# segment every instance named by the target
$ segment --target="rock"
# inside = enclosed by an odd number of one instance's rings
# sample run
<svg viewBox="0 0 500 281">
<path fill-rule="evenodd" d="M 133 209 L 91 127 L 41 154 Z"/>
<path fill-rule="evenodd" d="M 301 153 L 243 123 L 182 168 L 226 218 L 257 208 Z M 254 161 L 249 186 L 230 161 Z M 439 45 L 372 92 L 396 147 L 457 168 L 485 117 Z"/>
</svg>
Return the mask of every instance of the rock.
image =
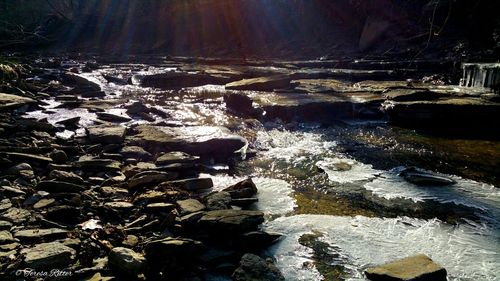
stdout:
<svg viewBox="0 0 500 281">
<path fill-rule="evenodd" d="M 58 150 L 56 149 L 49 154 L 49 156 L 53 161 L 56 164 L 63 164 L 67 162 L 68 161 L 68 157 L 66 153 L 62 150 Z"/>
<path fill-rule="evenodd" d="M 81 117 L 77 116 L 78 117 L 74 117 L 66 119 L 61 120 L 56 122 L 56 124 L 60 124 L 65 126 L 66 127 L 70 128 L 74 128 L 78 127 L 78 123 L 80 122 Z"/>
<path fill-rule="evenodd" d="M 248 79 L 244 79 L 239 81 L 232 82 L 225 85 L 225 88 L 229 90 L 243 90 L 264 91 L 272 91 L 276 89 L 286 89 L 290 88 L 291 84 L 290 83 L 292 79 L 288 76 L 271 76 L 269 77 L 261 77 Z"/>
<path fill-rule="evenodd" d="M 89 135 L 90 140 L 95 143 L 112 144 L 118 144 L 123 142 L 126 130 L 126 128 L 121 126 L 104 126 L 100 127 L 92 127 L 88 129 Z"/>
<path fill-rule="evenodd" d="M 0 93 L 0 112 L 12 110 L 26 105 L 35 104 L 38 102 L 34 100 L 33 99 L 10 94 Z"/>
<path fill-rule="evenodd" d="M 144 256 L 130 249 L 122 247 L 114 247 L 110 252 L 108 256 L 108 262 L 111 268 L 121 274 L 130 275 L 129 277 L 133 279 L 140 273 L 145 269 L 146 263 Z"/>
<path fill-rule="evenodd" d="M 213 182 L 211 178 L 193 178 L 191 179 L 186 179 L 174 181 L 170 181 L 169 184 L 180 189 L 188 191 L 198 191 L 205 190 L 209 189 L 213 187 Z"/>
<path fill-rule="evenodd" d="M 49 208 L 46 212 L 45 217 L 49 220 L 60 222 L 65 224 L 69 224 L 73 225 L 78 223 L 80 219 L 81 211 L 80 207 L 76 207 L 72 206 L 63 205 L 61 206 L 57 206 Z"/>
<path fill-rule="evenodd" d="M 62 74 L 62 78 L 67 82 L 81 89 L 85 89 L 91 91 L 101 91 L 101 89 L 99 85 L 98 84 L 91 81 L 86 78 L 76 74 L 70 72 L 66 72 Z"/>
<path fill-rule="evenodd" d="M 240 233 L 255 230 L 264 220 L 264 214 L 259 211 L 237 210 L 217 210 L 206 212 L 200 219 L 198 223 L 204 229 L 210 232 L 222 233 L 226 234 L 231 233 Z"/>
<path fill-rule="evenodd" d="M 135 189 L 142 186 L 162 183 L 162 182 L 174 179 L 177 177 L 177 173 L 172 173 L 157 171 L 145 171 L 147 172 L 142 172 L 135 175 L 128 181 L 128 185 L 129 189 Z"/>
<path fill-rule="evenodd" d="M 7 221 L 0 220 L 0 230 L 10 230 L 12 226 L 12 223 Z"/>
<path fill-rule="evenodd" d="M 120 201 L 116 201 L 118 202 L 108 202 L 103 205 L 114 210 L 121 211 L 127 211 L 131 210 L 134 206 L 132 203 Z"/>
<path fill-rule="evenodd" d="M 222 85 L 227 83 L 231 81 L 231 79 L 227 77 L 221 76 L 211 75 L 203 73 L 177 72 L 167 72 L 163 73 L 143 76 L 135 76 L 136 79 L 140 80 L 141 86 L 146 87 L 155 87 L 157 88 L 168 89 L 190 87 L 194 87 L 201 86 L 209 84 Z"/>
<path fill-rule="evenodd" d="M 57 181 L 42 181 L 37 184 L 36 189 L 38 190 L 42 190 L 51 193 L 78 193 L 86 189 L 83 186 L 67 182 Z"/>
<path fill-rule="evenodd" d="M 124 199 L 128 197 L 130 195 L 129 194 L 128 190 L 123 188 L 106 186 L 102 186 L 99 190 L 100 191 L 102 195 L 108 198 L 119 198 Z"/>
<path fill-rule="evenodd" d="M 152 241 L 147 244 L 145 248 L 146 258 L 148 261 L 153 263 L 157 262 L 166 263 L 169 261 L 191 259 L 199 254 L 204 250 L 204 246 L 202 242 L 190 239 L 184 238 L 166 238 L 163 239 Z"/>
<path fill-rule="evenodd" d="M 407 181 L 420 186 L 444 186 L 449 185 L 457 183 L 452 179 L 442 176 L 429 172 L 419 170 L 413 167 L 409 167 L 411 168 L 407 168 L 398 175 L 401 176 Z"/>
<path fill-rule="evenodd" d="M 205 209 L 206 207 L 202 203 L 195 199 L 187 199 L 185 200 L 180 200 L 176 201 L 176 203 L 179 207 L 180 213 L 180 215 L 184 215 L 201 211 Z"/>
<path fill-rule="evenodd" d="M 11 233 L 8 231 L 2 230 L 4 231 L 0 231 L 0 244 L 6 244 L 15 241 Z"/>
<path fill-rule="evenodd" d="M 5 212 L 0 215 L 1 218 L 18 225 L 26 221 L 31 217 L 31 213 L 27 210 L 18 208 L 10 208 Z"/>
<path fill-rule="evenodd" d="M 208 210 L 216 210 L 229 209 L 232 201 L 231 196 L 228 192 L 222 191 L 220 192 L 214 193 L 209 195 L 205 198 L 206 204 Z"/>
<path fill-rule="evenodd" d="M 132 115 L 136 115 L 148 112 L 149 110 L 149 108 L 141 102 L 137 101 L 125 106 L 127 107 L 126 113 Z"/>
<path fill-rule="evenodd" d="M 126 146 L 121 149 L 119 153 L 125 157 L 123 158 L 133 158 L 142 161 L 147 161 L 152 159 L 152 155 L 141 147 L 137 146 Z"/>
<path fill-rule="evenodd" d="M 159 157 L 156 159 L 155 164 L 160 166 L 172 164 L 177 163 L 193 163 L 199 160 L 199 157 L 190 155 L 186 153 L 178 151 L 173 151 L 175 152 L 170 152 L 163 154 Z"/>
<path fill-rule="evenodd" d="M 25 255 L 24 261 L 25 265 L 30 268 L 44 270 L 58 268 L 63 268 L 69 265 L 73 262 L 76 252 L 75 250 L 62 244 L 58 242 L 52 242 L 46 243 L 39 244 L 31 248 L 21 250 L 21 254 Z"/>
<path fill-rule="evenodd" d="M 36 228 L 34 229 L 30 229 L 20 230 L 14 233 L 14 237 L 15 237 L 23 241 L 32 241 L 52 239 L 65 238 L 69 232 L 63 229 L 56 228 L 42 229 Z"/>
<path fill-rule="evenodd" d="M 256 255 L 247 253 L 241 258 L 240 265 L 234 272 L 231 278 L 236 281 L 252 281 L 256 280 L 263 281 L 284 281 L 285 279 L 277 267 L 272 263 L 263 259 Z"/>
<path fill-rule="evenodd" d="M 139 244 L 139 238 L 137 236 L 133 235 L 127 235 L 123 241 L 122 242 L 123 245 L 129 247 L 133 248 L 134 247 Z"/>
<path fill-rule="evenodd" d="M 106 171 L 120 171 L 121 169 L 121 163 L 118 161 L 110 159 L 100 159 L 87 156 L 83 156 L 77 161 L 77 165 L 84 170 L 91 171 L 95 171 L 99 172 Z"/>
<path fill-rule="evenodd" d="M 447 271 L 439 265 L 433 262 L 430 258 L 422 254 L 417 255 L 392 262 L 376 267 L 367 269 L 365 272 L 367 278 L 374 281 L 408 281 L 412 280 L 427 281 L 447 281 Z"/>
<path fill-rule="evenodd" d="M 40 209 L 48 207 L 52 205 L 56 202 L 56 200 L 52 198 L 47 198 L 49 199 L 42 199 L 40 200 L 36 203 L 33 206 L 34 209 Z"/>
<path fill-rule="evenodd" d="M 254 251 L 255 249 L 259 249 L 266 248 L 279 240 L 282 236 L 282 234 L 273 232 L 269 232 L 257 230 L 258 231 L 253 231 L 245 233 L 240 237 L 239 243 L 239 247 L 250 251 Z"/>
<path fill-rule="evenodd" d="M 234 114 L 246 116 L 258 116 L 259 111 L 252 106 L 253 102 L 251 98 L 246 95 L 237 93 L 228 94 L 224 95 L 224 101 L 228 110 Z"/>
<path fill-rule="evenodd" d="M 98 118 L 105 121 L 119 123 L 128 122 L 132 120 L 130 117 L 124 115 L 120 115 L 103 112 L 97 112 L 96 114 Z"/>
<path fill-rule="evenodd" d="M 84 184 L 84 182 L 83 178 L 79 176 L 72 172 L 69 172 L 57 170 L 54 170 L 49 173 L 49 177 L 54 180 L 59 181 L 71 183 L 79 185 Z"/>
<path fill-rule="evenodd" d="M 35 177 L 33 169 L 28 163 L 20 163 L 10 168 L 5 171 L 5 174 L 11 175 L 24 177 L 30 179 Z"/>
<path fill-rule="evenodd" d="M 256 197 L 252 198 L 233 198 L 231 202 L 231 205 L 237 206 L 245 208 L 257 202 L 258 202 L 258 198 L 254 198 Z"/>
<path fill-rule="evenodd" d="M 7 186 L 0 186 L 0 192 L 7 196 L 8 197 L 22 196 L 26 195 L 26 192 L 18 188 Z"/>
<path fill-rule="evenodd" d="M 162 202 L 158 203 L 151 203 L 145 206 L 145 209 L 150 212 L 168 212 L 174 209 L 175 209 L 176 206 L 175 205 L 170 203 L 165 203 Z"/>
<path fill-rule="evenodd" d="M 12 204 L 8 198 L 7 198 L 0 200 L 0 212 L 6 211 L 7 210 L 11 208 L 12 206 Z"/>
<path fill-rule="evenodd" d="M 181 151 L 193 155 L 214 158 L 217 160 L 226 160 L 230 157 L 234 157 L 237 152 L 245 150 L 248 145 L 246 139 L 231 133 L 228 128 L 220 127 L 199 126 L 185 127 L 166 127 L 146 125 L 140 125 L 135 127 L 131 135 L 126 137 L 129 143 L 143 147 L 147 150 L 155 153 L 173 151 Z"/>
<path fill-rule="evenodd" d="M 36 163 L 47 164 L 52 162 L 54 161 L 50 158 L 44 156 L 32 154 L 23 153 L 11 152 L 2 152 L 5 154 L 9 157 L 9 159 L 16 161 L 20 161 L 20 162 L 24 161 L 28 163 Z"/>
<path fill-rule="evenodd" d="M 252 180 L 251 178 L 248 178 L 231 186 L 224 189 L 223 191 L 225 191 L 229 193 L 230 194 L 232 198 L 248 198 L 256 195 L 258 190 L 255 184 Z"/>
</svg>

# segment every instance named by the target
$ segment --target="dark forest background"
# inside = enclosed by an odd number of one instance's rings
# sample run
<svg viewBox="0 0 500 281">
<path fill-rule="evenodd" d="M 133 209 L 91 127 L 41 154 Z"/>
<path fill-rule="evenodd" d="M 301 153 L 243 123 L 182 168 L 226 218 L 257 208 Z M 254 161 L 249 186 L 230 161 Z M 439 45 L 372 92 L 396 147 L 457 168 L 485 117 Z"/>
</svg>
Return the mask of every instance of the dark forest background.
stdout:
<svg viewBox="0 0 500 281">
<path fill-rule="evenodd" d="M 380 56 L 394 55 L 414 57 L 471 56 L 494 59 L 500 55 L 500 1 L 496 0 L 275 0 L 1 0 L 0 5 L 0 48 L 4 50 L 20 50 L 52 52 L 80 52 L 110 54 L 141 54 L 146 53 L 216 57 L 321 57 L 332 58 L 363 55 Z"/>
</svg>

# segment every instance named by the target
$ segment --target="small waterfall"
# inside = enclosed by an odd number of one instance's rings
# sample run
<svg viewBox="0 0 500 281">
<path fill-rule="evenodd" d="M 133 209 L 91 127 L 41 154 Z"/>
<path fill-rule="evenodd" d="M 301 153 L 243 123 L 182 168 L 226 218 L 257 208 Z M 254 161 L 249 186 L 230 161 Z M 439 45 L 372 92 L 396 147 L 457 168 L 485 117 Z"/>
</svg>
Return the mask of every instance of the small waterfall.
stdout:
<svg viewBox="0 0 500 281">
<path fill-rule="evenodd" d="M 461 80 L 461 86 L 467 87 L 486 88 L 492 89 L 498 92 L 500 85 L 500 63 L 465 63 L 462 65 L 463 71 L 463 77 Z"/>
</svg>

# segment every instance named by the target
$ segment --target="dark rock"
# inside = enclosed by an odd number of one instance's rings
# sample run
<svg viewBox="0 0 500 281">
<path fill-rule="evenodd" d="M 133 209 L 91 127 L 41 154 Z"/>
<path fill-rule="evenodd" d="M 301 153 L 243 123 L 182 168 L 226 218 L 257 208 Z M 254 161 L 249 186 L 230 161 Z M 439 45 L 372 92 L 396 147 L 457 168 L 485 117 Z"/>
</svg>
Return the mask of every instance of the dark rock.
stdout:
<svg viewBox="0 0 500 281">
<path fill-rule="evenodd" d="M 204 251 L 205 248 L 202 242 L 190 239 L 184 238 L 166 238 L 164 239 L 152 241 L 146 245 L 145 252 L 147 261 L 153 263 L 168 263 L 169 260 L 173 262 L 178 259 L 181 261 L 189 259 L 193 262 L 193 257 L 195 257 Z"/>
<path fill-rule="evenodd" d="M 213 211 L 209 211 L 204 214 L 198 222 L 202 229 L 212 232 L 228 234 L 229 233 L 240 233 L 255 230 L 264 220 L 263 213 L 259 211 L 237 210 L 217 210 Z"/>
<path fill-rule="evenodd" d="M 122 247 L 114 247 L 110 252 L 108 256 L 108 262 L 111 268 L 121 274 L 129 275 L 129 278 L 133 279 L 146 268 L 146 261 L 143 255 L 136 252 L 130 249 Z"/>
<path fill-rule="evenodd" d="M 5 230 L 1 230 L 3 231 L 0 231 L 0 244 L 5 244 L 10 243 L 15 241 L 15 240 L 10 232 Z"/>
<path fill-rule="evenodd" d="M 213 187 L 213 182 L 211 178 L 194 178 L 190 179 L 186 179 L 174 181 L 170 181 L 169 183 L 170 185 L 186 191 L 200 191 L 209 189 Z"/>
<path fill-rule="evenodd" d="M 263 281 L 284 281 L 285 279 L 277 267 L 271 262 L 265 260 L 256 255 L 247 253 L 241 258 L 240 265 L 234 272 L 231 278 L 236 281 L 252 281 L 256 280 Z"/>
<path fill-rule="evenodd" d="M 130 117 L 123 115 L 119 115 L 103 112 L 98 112 L 96 113 L 99 119 L 106 121 L 118 123 L 128 122 L 132 120 Z"/>
<path fill-rule="evenodd" d="M 256 115 L 256 110 L 252 107 L 253 101 L 251 98 L 246 95 L 242 94 L 232 93 L 233 94 L 228 94 L 224 95 L 224 100 L 226 104 L 227 109 L 234 113 L 239 114 L 245 115 L 252 116 Z"/>
<path fill-rule="evenodd" d="M 412 280 L 425 281 L 447 281 L 447 273 L 444 268 L 434 262 L 428 257 L 422 254 L 418 255 L 391 262 L 377 267 L 367 269 L 365 272 L 367 278 L 374 281 L 408 281 Z"/>
<path fill-rule="evenodd" d="M 402 171 L 399 175 L 403 177 L 407 181 L 420 186 L 444 186 L 449 185 L 457 183 L 452 179 L 442 176 L 429 172 L 419 170 L 413 167 L 409 167 Z"/>
<path fill-rule="evenodd" d="M 30 163 L 41 163 L 45 164 L 53 162 L 54 161 L 50 158 L 44 156 L 33 154 L 24 153 L 10 152 L 2 152 L 5 154 L 11 159 L 15 161 L 24 161 Z"/>
<path fill-rule="evenodd" d="M 258 198 L 254 198 L 256 197 L 252 198 L 233 198 L 231 202 L 231 205 L 242 207 L 244 208 L 249 206 L 257 202 L 258 202 Z"/>
<path fill-rule="evenodd" d="M 216 210 L 229 209 L 232 201 L 231 196 L 228 192 L 222 191 L 221 192 L 213 193 L 209 195 L 205 198 L 206 204 L 208 210 Z"/>
<path fill-rule="evenodd" d="M 72 183 L 59 181 L 42 181 L 37 184 L 36 189 L 38 190 L 42 190 L 51 193 L 63 193 L 67 192 L 72 193 L 77 193 L 82 191 L 86 189 L 83 186 Z"/>
<path fill-rule="evenodd" d="M 141 86 L 146 87 L 153 87 L 165 89 L 179 88 L 190 87 L 195 87 L 210 84 L 222 85 L 227 83 L 231 81 L 229 77 L 211 75 L 203 73 L 174 72 L 173 72 L 167 72 L 163 73 L 137 77 L 140 81 Z"/>
<path fill-rule="evenodd" d="M 112 126 L 110 127 L 106 126 L 101 127 L 92 127 L 88 129 L 89 135 L 90 140 L 95 143 L 112 144 L 118 144 L 123 142 L 126 130 L 126 128 L 121 126 Z"/>
<path fill-rule="evenodd" d="M 60 222 L 66 224 L 72 224 L 70 225 L 76 224 L 79 222 L 81 213 L 80 212 L 80 208 L 78 207 L 68 206 L 64 205 L 62 206 L 58 206 L 52 207 L 47 210 L 45 215 L 48 220 L 51 220 L 56 222 Z"/>
<path fill-rule="evenodd" d="M 142 186 L 162 183 L 162 182 L 174 179 L 177 177 L 177 173 L 172 173 L 157 171 L 145 171 L 147 172 L 142 172 L 135 175 L 130 179 L 129 178 L 128 185 L 129 189 L 137 189 L 137 188 Z"/>
<path fill-rule="evenodd" d="M 68 161 L 68 157 L 66 153 L 62 150 L 53 150 L 49 155 L 49 156 L 53 161 L 56 164 L 63 164 L 67 162 Z"/>
<path fill-rule="evenodd" d="M 251 197 L 256 195 L 258 190 L 251 178 L 248 178 L 231 186 L 224 189 L 223 191 L 224 191 L 228 192 L 231 196 L 233 198 L 246 198 Z"/>
<path fill-rule="evenodd" d="M 58 268 L 63 268 L 71 264 L 74 259 L 76 252 L 75 250 L 62 244 L 58 242 L 51 242 L 49 243 L 45 243 L 39 244 L 31 248 L 25 249 L 21 251 L 21 254 L 24 255 L 24 262 L 27 267 L 35 269 L 40 269 L 42 270 Z"/>
<path fill-rule="evenodd" d="M 152 155 L 141 147 L 137 146 L 125 146 L 120 150 L 120 154 L 121 154 L 126 158 L 132 158 L 143 161 L 147 161 L 152 159 Z"/>
<path fill-rule="evenodd" d="M 77 128 L 78 126 L 79 120 L 80 122 L 81 117 L 77 116 L 78 117 L 74 117 L 62 120 L 56 122 L 56 124 L 60 124 L 66 126 L 64 127 L 73 128 Z"/>
<path fill-rule="evenodd" d="M 56 228 L 42 229 L 36 228 L 34 229 L 28 229 L 20 230 L 14 233 L 14 237 L 15 237 L 23 241 L 37 241 L 51 239 L 65 238 L 69 232 L 63 229 Z"/>
<path fill-rule="evenodd" d="M 79 176 L 72 172 L 69 172 L 57 170 L 54 170 L 49 173 L 49 177 L 54 180 L 59 181 L 71 183 L 79 185 L 84 184 L 84 182 L 83 178 Z"/>
<path fill-rule="evenodd" d="M 92 171 L 96 171 L 100 172 L 105 171 L 117 171 L 121 170 L 121 163 L 115 160 L 109 159 L 99 159 L 91 157 L 86 156 L 82 156 L 77 162 L 78 166 L 84 170 Z"/>
</svg>

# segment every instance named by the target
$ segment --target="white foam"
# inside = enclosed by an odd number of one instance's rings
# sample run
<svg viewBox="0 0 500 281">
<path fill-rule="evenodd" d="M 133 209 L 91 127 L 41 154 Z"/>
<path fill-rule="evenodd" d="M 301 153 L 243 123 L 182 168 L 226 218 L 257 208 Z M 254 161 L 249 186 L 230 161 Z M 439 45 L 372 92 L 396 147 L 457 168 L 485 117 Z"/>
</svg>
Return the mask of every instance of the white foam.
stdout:
<svg viewBox="0 0 500 281">
<path fill-rule="evenodd" d="M 288 217 L 282 217 L 266 223 L 265 229 L 286 234 L 286 239 L 271 248 L 271 253 L 276 257 L 278 266 L 285 275 L 286 280 L 320 280 L 317 270 L 304 268 L 303 263 L 312 261 L 312 251 L 298 244 L 298 239 L 304 234 L 309 233 L 313 230 L 323 233 L 321 241 L 330 244 L 332 251 L 338 248 L 341 254 L 337 261 L 346 268 L 351 280 L 365 280 L 363 276 L 363 270 L 372 266 L 420 253 L 427 255 L 447 269 L 449 280 L 463 281 L 478 280 L 493 281 L 500 273 L 500 241 L 499 230 L 483 225 L 474 225 L 464 224 L 456 226 L 448 225 L 437 220 L 425 220 L 410 218 L 383 219 L 379 218 L 355 217 L 338 217 L 322 215 L 299 215 Z"/>
<path fill-rule="evenodd" d="M 287 161 L 299 161 L 307 159 L 307 157 L 324 153 L 337 144 L 334 142 L 326 142 L 321 139 L 321 134 L 306 132 L 289 132 L 291 131 L 273 129 L 269 131 L 259 131 L 257 134 L 256 147 L 260 150 L 265 151 L 261 154 L 268 158 L 275 159 L 279 159 Z"/>
<path fill-rule="evenodd" d="M 371 182 L 365 184 L 364 188 L 371 191 L 376 195 L 388 199 L 402 198 L 412 200 L 416 202 L 427 200 L 432 200 L 443 203 L 452 203 L 476 208 L 496 214 L 500 214 L 500 189 L 487 184 L 461 178 L 456 176 L 444 175 L 456 181 L 456 184 L 447 186 L 433 187 L 422 187 L 408 182 L 403 178 L 397 175 L 404 169 L 399 167 L 382 174 L 380 177 Z"/>
<path fill-rule="evenodd" d="M 334 182 L 343 183 L 372 179 L 383 171 L 376 170 L 372 168 L 372 165 L 364 164 L 352 159 L 346 158 L 327 158 L 317 162 L 315 165 L 324 170 L 330 180 Z"/>
</svg>

